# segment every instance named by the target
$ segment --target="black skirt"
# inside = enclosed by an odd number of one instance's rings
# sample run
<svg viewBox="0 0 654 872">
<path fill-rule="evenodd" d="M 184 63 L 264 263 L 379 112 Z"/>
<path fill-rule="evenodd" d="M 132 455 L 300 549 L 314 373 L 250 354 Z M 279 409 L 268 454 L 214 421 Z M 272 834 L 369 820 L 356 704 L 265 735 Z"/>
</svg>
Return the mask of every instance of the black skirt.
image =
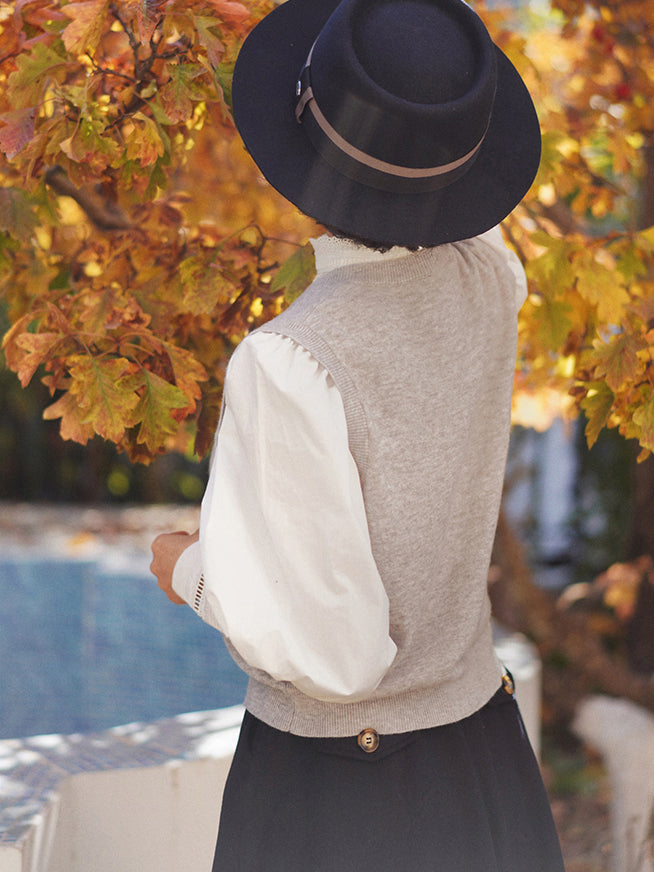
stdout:
<svg viewBox="0 0 654 872">
<path fill-rule="evenodd" d="M 380 736 L 378 748 L 370 754 L 361 749 L 356 738 L 305 738 L 273 729 L 247 712 L 224 794 L 213 872 L 564 872 L 560 848 L 541 777 L 515 699 L 501 688 L 481 710 L 458 723 L 407 733 Z"/>
</svg>

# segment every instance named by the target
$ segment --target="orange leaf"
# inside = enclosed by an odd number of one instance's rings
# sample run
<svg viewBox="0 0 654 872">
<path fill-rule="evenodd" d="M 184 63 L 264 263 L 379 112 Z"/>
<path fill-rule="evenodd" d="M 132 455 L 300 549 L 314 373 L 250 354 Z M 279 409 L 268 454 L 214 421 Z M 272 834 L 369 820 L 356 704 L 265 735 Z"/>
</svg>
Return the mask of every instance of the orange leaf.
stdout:
<svg viewBox="0 0 654 872">
<path fill-rule="evenodd" d="M 137 407 L 134 414 L 135 422 L 139 424 L 137 442 L 146 446 L 150 452 L 156 453 L 164 449 L 166 440 L 177 430 L 177 423 L 176 418 L 181 416 L 174 416 L 173 410 L 184 410 L 189 408 L 189 402 L 182 390 L 159 376 L 151 372 L 143 371 L 143 391 Z"/>
<path fill-rule="evenodd" d="M 613 392 L 617 392 L 625 382 L 633 381 L 643 368 L 637 354 L 648 346 L 647 340 L 642 336 L 625 333 L 618 336 L 614 336 L 609 343 L 604 343 L 599 340 L 595 340 L 594 345 L 595 349 L 592 360 L 595 364 L 595 373 L 597 377 L 605 377 L 606 383 Z"/>
<path fill-rule="evenodd" d="M 95 435 L 93 427 L 88 423 L 83 423 L 80 419 L 80 406 L 75 396 L 67 392 L 54 403 L 46 408 L 43 413 L 43 417 L 46 421 L 61 418 L 60 434 L 63 439 L 69 439 L 84 445 Z"/>
<path fill-rule="evenodd" d="M 241 3 L 234 0 L 210 0 L 211 5 L 225 22 L 238 25 L 246 20 L 250 14 L 248 9 Z"/>
<path fill-rule="evenodd" d="M 43 364 L 56 354 L 57 348 L 65 338 L 60 333 L 24 333 L 16 338 L 16 345 L 26 353 L 16 368 L 16 372 L 23 388 L 28 384 L 39 366 Z"/>
<path fill-rule="evenodd" d="M 188 399 L 191 412 L 195 411 L 196 405 L 195 401 L 201 398 L 202 392 L 198 383 L 208 381 L 208 376 L 204 367 L 190 351 L 170 343 L 163 343 L 169 357 L 173 370 L 176 386 L 182 390 Z"/>
</svg>

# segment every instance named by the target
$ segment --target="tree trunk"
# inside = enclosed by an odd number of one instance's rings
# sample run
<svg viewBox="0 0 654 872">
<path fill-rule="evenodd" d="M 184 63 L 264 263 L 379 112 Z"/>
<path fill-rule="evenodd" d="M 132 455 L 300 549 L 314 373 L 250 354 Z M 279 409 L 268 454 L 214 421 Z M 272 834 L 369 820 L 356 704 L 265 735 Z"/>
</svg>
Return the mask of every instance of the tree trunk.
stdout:
<svg viewBox="0 0 654 872">
<path fill-rule="evenodd" d="M 523 548 L 503 514 L 499 520 L 495 544 L 494 571 L 490 592 L 495 616 L 504 625 L 524 633 L 537 645 L 543 662 L 543 694 L 546 713 L 551 719 L 566 722 L 571 718 L 580 699 L 589 693 L 598 692 L 613 696 L 626 698 L 654 712 L 654 678 L 632 673 L 627 665 L 609 655 L 583 615 L 562 610 L 546 592 L 535 585 Z"/>
</svg>

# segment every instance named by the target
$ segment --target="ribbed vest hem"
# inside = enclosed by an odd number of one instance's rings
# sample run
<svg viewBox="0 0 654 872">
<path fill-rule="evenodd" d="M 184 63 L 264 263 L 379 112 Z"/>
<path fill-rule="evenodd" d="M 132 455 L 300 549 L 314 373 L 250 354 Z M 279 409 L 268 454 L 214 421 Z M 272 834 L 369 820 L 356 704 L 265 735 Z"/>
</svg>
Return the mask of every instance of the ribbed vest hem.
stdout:
<svg viewBox="0 0 654 872">
<path fill-rule="evenodd" d="M 323 702 L 307 696 L 288 683 L 268 685 L 250 677 L 245 702 L 246 708 L 255 716 L 276 729 L 302 736 L 317 737 L 339 737 L 356 735 L 365 727 L 373 727 L 379 734 L 393 734 L 428 728 L 462 720 L 482 708 L 497 690 L 501 682 L 502 666 L 496 655 L 489 634 L 484 634 L 466 658 L 466 664 L 458 663 L 452 679 L 447 677 L 434 686 L 396 692 L 362 701 L 344 704 Z"/>
</svg>

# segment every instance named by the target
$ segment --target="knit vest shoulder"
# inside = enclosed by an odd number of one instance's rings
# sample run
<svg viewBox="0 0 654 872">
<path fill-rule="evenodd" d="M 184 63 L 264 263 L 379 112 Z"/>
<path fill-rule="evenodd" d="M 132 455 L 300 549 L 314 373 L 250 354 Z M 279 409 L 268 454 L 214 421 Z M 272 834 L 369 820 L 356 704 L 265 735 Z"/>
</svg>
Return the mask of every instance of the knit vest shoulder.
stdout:
<svg viewBox="0 0 654 872">
<path fill-rule="evenodd" d="M 251 674 L 245 704 L 253 714 L 278 729 L 306 736 L 347 736 L 372 726 L 381 733 L 399 733 L 458 721 L 482 707 L 500 685 L 501 667 L 494 654 L 487 584 L 490 556 L 499 509 L 509 437 L 511 395 L 516 349 L 515 281 L 503 256 L 479 240 L 467 240 L 384 261 L 344 266 L 322 275 L 283 313 L 260 329 L 290 337 L 310 352 L 329 371 L 343 398 L 350 446 L 360 476 L 373 554 L 390 603 L 390 634 L 399 649 L 392 666 L 369 699 L 342 705 L 311 699 L 288 682 L 276 682 L 260 672 Z"/>
</svg>

